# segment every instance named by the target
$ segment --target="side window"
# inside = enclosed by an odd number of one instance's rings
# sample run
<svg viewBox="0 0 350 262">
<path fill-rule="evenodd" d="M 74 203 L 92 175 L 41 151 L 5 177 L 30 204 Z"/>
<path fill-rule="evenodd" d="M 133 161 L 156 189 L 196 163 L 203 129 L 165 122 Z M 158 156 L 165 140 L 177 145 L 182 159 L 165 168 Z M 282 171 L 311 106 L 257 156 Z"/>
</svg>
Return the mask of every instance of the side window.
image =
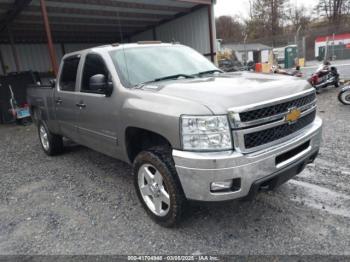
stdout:
<svg viewBox="0 0 350 262">
<path fill-rule="evenodd" d="M 77 73 L 80 59 L 80 57 L 74 57 L 70 58 L 66 58 L 63 62 L 63 66 L 59 84 L 60 86 L 60 90 L 74 92 L 75 90 Z"/>
<path fill-rule="evenodd" d="M 83 71 L 81 88 L 81 92 L 94 93 L 101 93 L 101 91 L 99 90 L 94 89 L 90 89 L 89 84 L 90 78 L 95 75 L 104 75 L 107 80 L 109 77 L 108 69 L 107 69 L 105 64 L 103 60 L 99 55 L 95 54 L 88 54 L 86 57 L 84 66 Z"/>
</svg>

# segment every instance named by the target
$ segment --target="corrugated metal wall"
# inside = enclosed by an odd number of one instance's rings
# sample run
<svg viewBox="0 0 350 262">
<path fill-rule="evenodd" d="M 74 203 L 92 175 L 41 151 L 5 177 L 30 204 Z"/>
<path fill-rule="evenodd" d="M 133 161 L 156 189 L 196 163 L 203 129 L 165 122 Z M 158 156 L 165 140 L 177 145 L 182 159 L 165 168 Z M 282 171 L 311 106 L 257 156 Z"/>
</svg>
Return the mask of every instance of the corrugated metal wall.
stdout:
<svg viewBox="0 0 350 262">
<path fill-rule="evenodd" d="M 49 57 L 48 48 L 46 44 L 16 44 L 16 48 L 18 56 L 20 63 L 20 70 L 23 71 L 29 70 L 41 72 L 47 72 L 52 70 L 51 62 Z M 15 62 L 12 53 L 11 46 L 8 44 L 1 44 L 0 47 L 4 62 L 4 63 L 7 68 L 7 72 L 12 72 L 16 71 Z M 72 52 L 84 49 L 95 46 L 101 44 L 89 44 L 81 43 L 83 44 L 76 43 L 72 44 L 64 44 L 64 48 L 66 53 Z M 62 46 L 59 44 L 54 44 L 58 60 L 62 59 L 63 53 Z M 3 74 L 1 66 L 0 68 L 0 73 Z"/>
<path fill-rule="evenodd" d="M 194 12 L 169 22 L 155 28 L 157 40 L 165 42 L 169 42 L 176 41 L 186 45 L 190 46 L 203 54 L 207 54 L 210 53 L 210 42 L 208 12 L 207 6 L 200 9 Z M 130 39 L 133 42 L 144 40 L 153 40 L 153 33 L 151 29 L 147 31 L 136 35 Z"/>
<path fill-rule="evenodd" d="M 210 54 L 210 41 L 208 13 L 207 7 L 203 7 L 191 13 L 159 26 L 155 28 L 156 38 L 164 42 L 170 42 L 175 41 L 190 46 L 203 54 Z M 47 72 L 52 70 L 47 46 L 44 42 L 43 44 L 17 44 L 16 47 L 19 58 L 21 71 L 30 70 L 41 72 Z M 11 72 L 16 71 L 15 64 L 10 45 L 6 44 L 1 44 L 0 47 L 3 57 L 4 62 L 7 68 L 7 72 Z M 84 49 L 102 44 L 68 44 L 64 44 L 64 49 L 66 53 Z M 130 42 L 135 42 L 143 40 L 153 40 L 153 30 L 151 29 L 130 38 Z M 63 53 L 61 44 L 55 44 L 55 48 L 58 60 L 62 58 Z M 213 28 L 215 38 L 215 22 Z M 214 52 L 216 52 L 216 45 L 214 45 Z M 1 66 L 0 68 L 0 73 L 3 74 Z"/>
<path fill-rule="evenodd" d="M 35 71 L 44 72 L 48 72 L 51 68 L 48 50 L 47 45 L 43 44 L 16 44 L 16 48 L 18 56 L 20 63 L 20 67 L 21 71 L 31 70 Z M 7 72 L 11 72 L 16 71 L 15 63 L 12 52 L 10 44 L 2 44 L 0 47 L 4 62 L 4 63 L 7 68 Z M 61 49 L 59 45 L 55 45 L 56 53 L 58 57 L 62 57 L 62 53 Z"/>
</svg>

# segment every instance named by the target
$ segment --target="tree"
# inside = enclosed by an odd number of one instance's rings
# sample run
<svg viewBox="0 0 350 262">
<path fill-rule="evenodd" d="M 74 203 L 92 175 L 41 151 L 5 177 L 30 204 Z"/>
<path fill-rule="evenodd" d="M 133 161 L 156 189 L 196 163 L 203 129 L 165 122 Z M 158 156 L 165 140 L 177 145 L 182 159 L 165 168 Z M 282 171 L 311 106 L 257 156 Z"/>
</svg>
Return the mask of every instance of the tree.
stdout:
<svg viewBox="0 0 350 262">
<path fill-rule="evenodd" d="M 303 6 L 297 7 L 299 6 L 291 6 L 288 11 L 288 20 L 289 20 L 292 27 L 292 32 L 293 32 L 297 31 L 300 26 L 304 31 L 307 30 L 311 22 L 311 18 L 310 15 L 308 15 L 306 6 L 301 5 Z"/>
<path fill-rule="evenodd" d="M 349 15 L 350 9 L 350 0 L 319 0 L 319 2 L 316 8 L 319 14 L 322 16 L 326 17 L 331 24 L 338 25 L 342 22 L 343 18 L 347 15 Z"/>
<path fill-rule="evenodd" d="M 253 36 L 256 37 L 262 37 L 268 35 L 272 37 L 272 43 L 274 44 L 274 40 L 276 35 L 284 33 L 283 32 L 284 21 L 286 17 L 286 8 L 287 0 L 250 0 L 250 19 L 246 22 L 247 28 L 247 32 L 250 38 Z"/>
<path fill-rule="evenodd" d="M 239 20 L 234 17 L 228 16 L 222 16 L 218 18 L 216 18 L 216 22 L 217 38 L 221 39 L 225 42 L 238 42 L 242 40 L 243 38 L 244 29 L 243 25 L 239 21 Z"/>
</svg>

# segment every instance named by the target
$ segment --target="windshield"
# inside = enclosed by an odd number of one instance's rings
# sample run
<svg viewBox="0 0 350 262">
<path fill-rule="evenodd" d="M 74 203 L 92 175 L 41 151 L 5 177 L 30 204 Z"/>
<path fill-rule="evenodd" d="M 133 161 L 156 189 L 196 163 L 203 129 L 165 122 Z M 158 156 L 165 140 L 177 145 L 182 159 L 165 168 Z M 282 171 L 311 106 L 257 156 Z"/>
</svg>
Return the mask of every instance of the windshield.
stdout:
<svg viewBox="0 0 350 262">
<path fill-rule="evenodd" d="M 180 45 L 173 45 L 171 46 L 152 46 L 129 48 L 121 49 L 110 52 L 113 62 L 124 85 L 131 87 L 144 83 L 171 76 L 189 76 L 213 70 L 218 70 L 211 62 L 202 55 L 188 47 Z"/>
</svg>

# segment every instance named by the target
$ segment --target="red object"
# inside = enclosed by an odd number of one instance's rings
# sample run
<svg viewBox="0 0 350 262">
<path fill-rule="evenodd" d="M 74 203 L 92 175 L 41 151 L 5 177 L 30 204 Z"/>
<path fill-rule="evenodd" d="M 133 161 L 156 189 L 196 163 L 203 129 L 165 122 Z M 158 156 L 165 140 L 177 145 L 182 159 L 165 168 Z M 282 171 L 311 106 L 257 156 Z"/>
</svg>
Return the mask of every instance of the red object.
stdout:
<svg viewBox="0 0 350 262">
<path fill-rule="evenodd" d="M 348 49 L 350 49 L 350 44 L 347 44 L 346 47 Z"/>
<path fill-rule="evenodd" d="M 333 41 L 333 35 L 329 35 L 331 36 L 323 36 L 317 37 L 315 41 L 316 43 L 321 42 L 326 42 L 328 37 L 329 42 L 330 41 Z M 350 39 L 350 33 L 344 33 L 346 34 L 342 34 L 334 35 L 334 40 L 341 40 Z"/>
<path fill-rule="evenodd" d="M 51 30 L 48 18 L 45 0 L 40 0 L 40 3 L 41 9 L 44 25 L 45 30 L 48 44 L 48 48 L 54 74 L 55 74 L 56 77 L 58 73 L 58 68 L 57 59 L 53 43 L 51 32 Z"/>
<path fill-rule="evenodd" d="M 256 63 L 255 67 L 255 71 L 258 72 L 262 72 L 262 63 Z"/>
</svg>

